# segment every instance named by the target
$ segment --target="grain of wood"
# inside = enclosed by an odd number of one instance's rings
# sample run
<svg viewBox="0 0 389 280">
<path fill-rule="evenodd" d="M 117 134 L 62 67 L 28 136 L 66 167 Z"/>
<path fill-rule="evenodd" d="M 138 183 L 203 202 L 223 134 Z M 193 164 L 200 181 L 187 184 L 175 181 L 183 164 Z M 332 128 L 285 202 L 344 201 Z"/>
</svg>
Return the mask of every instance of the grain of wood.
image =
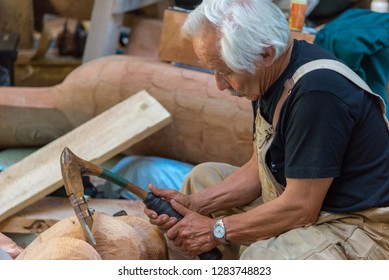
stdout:
<svg viewBox="0 0 389 280">
<path fill-rule="evenodd" d="M 157 226 L 152 225 L 147 221 L 135 216 L 126 215 L 122 216 L 119 216 L 116 218 L 126 223 L 126 224 L 134 229 L 141 242 L 145 245 L 145 250 L 147 254 L 146 257 L 149 261 L 150 260 L 168 259 L 168 251 L 167 244 L 165 240 L 163 235 Z"/>
</svg>

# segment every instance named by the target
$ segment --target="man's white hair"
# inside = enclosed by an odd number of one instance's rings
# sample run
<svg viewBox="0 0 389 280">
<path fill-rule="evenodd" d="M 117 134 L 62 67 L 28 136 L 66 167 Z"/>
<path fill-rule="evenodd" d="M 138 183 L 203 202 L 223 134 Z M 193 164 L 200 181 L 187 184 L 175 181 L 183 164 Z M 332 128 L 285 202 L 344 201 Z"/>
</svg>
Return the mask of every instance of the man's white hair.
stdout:
<svg viewBox="0 0 389 280">
<path fill-rule="evenodd" d="M 280 9 L 270 0 L 203 0 L 201 4 L 193 11 L 189 14 L 181 30 L 185 36 L 190 38 L 200 34 L 206 26 L 207 23 L 217 29 L 221 37 L 219 43 L 220 57 L 232 71 L 237 72 L 247 71 L 254 74 L 256 70 L 255 62 L 261 61 L 264 48 L 271 46 L 275 49 L 275 58 L 277 58 L 285 51 L 290 33 L 287 19 Z"/>
</svg>

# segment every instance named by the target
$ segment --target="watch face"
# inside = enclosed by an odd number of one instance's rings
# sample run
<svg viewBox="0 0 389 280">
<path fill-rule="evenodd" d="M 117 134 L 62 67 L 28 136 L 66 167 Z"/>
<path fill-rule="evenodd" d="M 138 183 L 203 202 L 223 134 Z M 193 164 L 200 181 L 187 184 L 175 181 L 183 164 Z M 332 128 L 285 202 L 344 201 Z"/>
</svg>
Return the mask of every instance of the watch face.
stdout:
<svg viewBox="0 0 389 280">
<path fill-rule="evenodd" d="M 214 229 L 214 236 L 217 238 L 223 238 L 225 234 L 225 232 L 224 227 L 220 225 L 216 225 Z"/>
</svg>

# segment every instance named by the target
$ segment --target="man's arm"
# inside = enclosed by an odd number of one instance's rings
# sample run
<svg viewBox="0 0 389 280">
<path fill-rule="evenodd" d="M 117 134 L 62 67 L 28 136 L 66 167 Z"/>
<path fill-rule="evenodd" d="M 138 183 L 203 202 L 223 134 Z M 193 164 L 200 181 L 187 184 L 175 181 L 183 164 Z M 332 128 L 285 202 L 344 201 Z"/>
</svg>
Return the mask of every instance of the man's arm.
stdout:
<svg viewBox="0 0 389 280">
<path fill-rule="evenodd" d="M 235 243 L 242 244 L 249 244 L 256 241 L 276 236 L 291 229 L 311 224 L 316 221 L 323 201 L 327 191 L 333 179 L 329 178 L 326 179 L 287 179 L 287 188 L 281 196 L 269 202 L 262 204 L 247 212 L 225 217 L 223 221 L 227 231 L 226 239 Z M 196 255 L 210 250 L 219 244 L 212 233 L 215 220 L 199 214 L 186 208 L 172 199 L 172 206 L 185 218 L 170 228 L 167 232 L 167 237 L 172 240 L 174 245 L 179 247 L 189 255 Z"/>
<path fill-rule="evenodd" d="M 250 211 L 244 213 L 226 217 L 223 220 L 227 230 L 227 239 L 237 243 L 248 243 L 276 236 L 291 229 L 315 223 L 319 214 L 325 196 L 334 178 L 316 179 L 289 179 L 287 181 L 287 187 L 281 196 L 271 201 L 261 205 Z"/>
<path fill-rule="evenodd" d="M 224 210 L 244 205 L 252 201 L 261 195 L 261 186 L 259 180 L 258 165 L 256 151 L 254 150 L 253 156 L 248 162 L 226 178 L 224 181 L 219 184 L 210 187 L 198 193 L 191 195 L 191 199 L 196 211 L 204 215 L 208 215 L 216 211 Z"/>
<path fill-rule="evenodd" d="M 156 195 L 165 199 L 168 201 L 174 200 L 189 209 L 200 213 L 204 215 L 208 215 L 216 211 L 228 209 L 234 207 L 241 206 L 257 198 L 261 193 L 261 186 L 259 180 L 257 161 L 256 151 L 254 150 L 252 158 L 244 165 L 225 179 L 224 181 L 219 184 L 210 187 L 201 192 L 190 195 L 185 195 L 174 190 L 156 188 L 152 185 L 149 185 L 150 190 Z M 149 218 L 151 223 L 158 226 L 162 229 L 167 230 L 177 223 L 176 218 L 170 218 L 165 214 L 160 215 L 149 209 L 145 208 L 145 213 Z"/>
</svg>

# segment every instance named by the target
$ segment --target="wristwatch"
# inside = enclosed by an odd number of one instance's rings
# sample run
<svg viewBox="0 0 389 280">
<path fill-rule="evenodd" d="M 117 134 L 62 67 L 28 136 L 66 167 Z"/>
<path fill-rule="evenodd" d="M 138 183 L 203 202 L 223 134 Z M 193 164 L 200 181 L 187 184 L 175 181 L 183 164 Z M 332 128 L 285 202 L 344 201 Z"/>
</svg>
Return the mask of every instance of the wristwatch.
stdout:
<svg viewBox="0 0 389 280">
<path fill-rule="evenodd" d="M 214 225 L 213 233 L 216 240 L 223 244 L 227 244 L 230 243 L 230 242 L 226 240 L 226 238 L 227 232 L 223 222 L 222 218 L 221 218 L 217 220 L 216 221 Z"/>
</svg>

